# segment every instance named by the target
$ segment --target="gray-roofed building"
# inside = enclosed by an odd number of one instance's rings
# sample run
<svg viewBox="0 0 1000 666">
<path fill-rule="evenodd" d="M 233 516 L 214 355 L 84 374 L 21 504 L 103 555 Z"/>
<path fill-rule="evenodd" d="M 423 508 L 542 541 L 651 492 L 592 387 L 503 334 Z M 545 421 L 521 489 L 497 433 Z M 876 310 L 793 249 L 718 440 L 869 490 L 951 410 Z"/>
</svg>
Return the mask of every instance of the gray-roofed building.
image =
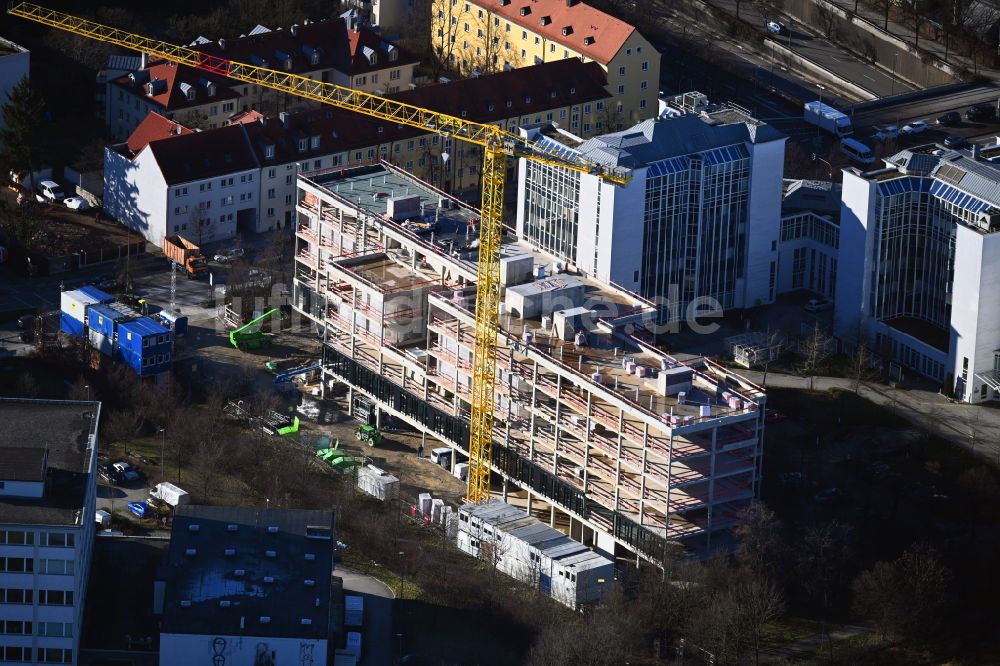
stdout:
<svg viewBox="0 0 1000 666">
<path fill-rule="evenodd" d="M 614 575 L 614 565 L 611 559 L 594 551 L 515 507 L 500 501 L 492 501 L 485 504 L 461 506 L 459 512 L 458 547 L 466 553 L 485 560 L 500 571 L 537 589 L 542 593 L 575 610 L 585 604 L 598 602 L 609 587 Z"/>
<path fill-rule="evenodd" d="M 744 308 L 774 301 L 777 255 L 774 246 L 780 229 L 781 181 L 774 175 L 783 172 L 784 134 L 734 108 L 709 106 L 705 111 L 646 121 L 626 130 L 582 140 L 550 124 L 525 128 L 521 132 L 557 151 L 577 153 L 597 163 L 627 169 L 633 179 L 624 186 L 616 186 L 591 175 L 575 173 L 524 160 L 520 163 L 517 228 L 520 237 L 589 276 L 622 286 L 664 306 L 664 318 L 674 321 L 684 318 L 684 309 L 701 297 L 714 298 L 722 308 Z"/>
<path fill-rule="evenodd" d="M 96 437 L 100 408 L 97 402 L 0 399 L 0 532 L 0 617 L 6 621 L 3 643 L 6 661 L 77 664 L 79 639 L 95 531 L 96 459 Z"/>
<path fill-rule="evenodd" d="M 885 167 L 869 170 L 845 169 L 836 290 L 837 335 L 854 343 L 863 335 L 866 342 L 906 370 L 940 382 L 944 391 L 971 403 L 1000 399 L 1000 303 L 996 296 L 1000 287 L 1000 145 L 952 151 L 934 144 L 906 149 L 885 159 Z"/>
<path fill-rule="evenodd" d="M 208 662 L 221 655 L 231 664 L 267 663 L 276 666 L 311 664 L 322 665 L 331 660 L 341 631 L 342 601 L 338 596 L 340 587 L 332 584 L 335 521 L 333 511 L 198 506 L 190 505 L 177 508 L 172 528 L 170 550 L 157 586 L 162 586 L 163 598 L 160 663 L 166 666 Z"/>
</svg>

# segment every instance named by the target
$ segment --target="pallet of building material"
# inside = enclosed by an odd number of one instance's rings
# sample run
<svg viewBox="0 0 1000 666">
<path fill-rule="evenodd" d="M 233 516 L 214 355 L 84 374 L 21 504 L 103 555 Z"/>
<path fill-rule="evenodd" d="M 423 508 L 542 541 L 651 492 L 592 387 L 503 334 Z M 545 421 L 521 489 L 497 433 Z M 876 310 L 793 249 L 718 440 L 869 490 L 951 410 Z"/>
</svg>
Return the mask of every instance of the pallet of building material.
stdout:
<svg viewBox="0 0 1000 666">
<path fill-rule="evenodd" d="M 433 499 L 431 505 L 430 518 L 433 523 L 440 524 L 440 518 L 441 512 L 444 507 L 444 501 L 440 499 Z"/>
<path fill-rule="evenodd" d="M 399 488 L 399 479 L 374 465 L 367 465 L 358 469 L 357 480 L 358 488 L 370 495 L 384 501 L 390 501 L 398 498 Z"/>
</svg>

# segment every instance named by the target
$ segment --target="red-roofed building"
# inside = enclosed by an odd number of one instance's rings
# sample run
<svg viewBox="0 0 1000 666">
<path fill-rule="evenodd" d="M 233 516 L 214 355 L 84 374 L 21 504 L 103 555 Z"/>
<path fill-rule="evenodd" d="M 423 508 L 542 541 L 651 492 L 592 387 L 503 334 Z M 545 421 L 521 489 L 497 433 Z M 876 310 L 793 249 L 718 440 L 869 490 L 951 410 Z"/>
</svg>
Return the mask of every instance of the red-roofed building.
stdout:
<svg viewBox="0 0 1000 666">
<path fill-rule="evenodd" d="M 635 27 L 577 0 L 434 0 L 432 11 L 432 36 L 434 46 L 455 69 L 466 75 L 476 72 L 484 73 L 577 57 L 600 64 L 608 75 L 608 91 L 615 97 L 611 130 L 620 130 L 657 114 L 661 55 Z"/>
<path fill-rule="evenodd" d="M 409 88 L 417 61 L 412 55 L 383 40 L 368 28 L 352 29 L 340 18 L 272 30 L 259 26 L 248 36 L 197 43 L 193 47 L 204 52 L 236 61 L 288 72 L 369 92 L 391 93 Z M 107 86 L 107 121 L 111 134 L 120 139 L 129 136 L 150 110 L 192 128 L 208 129 L 223 126 L 232 114 L 256 109 L 266 114 L 315 108 L 315 103 L 266 88 L 230 80 L 171 63 L 156 61 L 135 72 L 115 78 Z"/>
<path fill-rule="evenodd" d="M 162 116 L 152 110 L 127 139 L 126 144 L 127 150 L 132 158 L 136 155 L 151 142 L 183 134 L 190 134 L 192 130 Z"/>
</svg>

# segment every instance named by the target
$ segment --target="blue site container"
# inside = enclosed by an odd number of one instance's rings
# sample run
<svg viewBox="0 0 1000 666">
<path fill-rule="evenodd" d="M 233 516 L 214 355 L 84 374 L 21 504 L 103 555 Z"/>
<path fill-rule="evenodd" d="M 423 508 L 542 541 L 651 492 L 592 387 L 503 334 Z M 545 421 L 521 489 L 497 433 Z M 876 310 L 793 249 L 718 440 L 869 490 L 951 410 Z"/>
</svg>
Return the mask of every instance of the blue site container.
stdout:
<svg viewBox="0 0 1000 666">
<path fill-rule="evenodd" d="M 139 375 L 154 375 L 169 369 L 173 347 L 173 333 L 152 317 L 142 317 L 137 319 L 120 323 L 117 328 L 115 357 L 127 363 Z"/>
<path fill-rule="evenodd" d="M 173 313 L 167 310 L 163 310 L 156 314 L 156 316 L 162 324 L 172 331 L 176 335 L 182 335 L 186 334 L 188 325 L 188 317 L 177 313 Z"/>
<path fill-rule="evenodd" d="M 117 304 L 99 304 L 89 307 L 87 321 L 90 329 L 110 338 L 113 338 L 117 324 L 126 321 L 137 318 L 139 314 Z"/>
</svg>

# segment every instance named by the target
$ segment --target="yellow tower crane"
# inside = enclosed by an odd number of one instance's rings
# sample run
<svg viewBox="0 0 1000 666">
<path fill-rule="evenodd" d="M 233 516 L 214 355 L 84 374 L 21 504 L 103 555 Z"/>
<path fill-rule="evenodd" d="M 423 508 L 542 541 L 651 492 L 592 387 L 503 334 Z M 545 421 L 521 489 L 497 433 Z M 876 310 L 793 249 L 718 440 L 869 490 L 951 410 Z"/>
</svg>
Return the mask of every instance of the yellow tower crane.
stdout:
<svg viewBox="0 0 1000 666">
<path fill-rule="evenodd" d="M 624 170 L 604 167 L 574 155 L 560 153 L 493 125 L 474 122 L 367 93 L 297 75 L 208 55 L 195 49 L 147 37 L 26 2 L 12 2 L 8 7 L 9 14 L 72 33 L 236 80 L 291 94 L 394 123 L 414 127 L 483 147 L 482 196 L 476 306 L 467 500 L 476 503 L 489 500 L 496 359 L 500 292 L 499 265 L 506 158 L 518 157 L 595 175 L 615 184 L 625 184 L 629 179 Z"/>
</svg>

